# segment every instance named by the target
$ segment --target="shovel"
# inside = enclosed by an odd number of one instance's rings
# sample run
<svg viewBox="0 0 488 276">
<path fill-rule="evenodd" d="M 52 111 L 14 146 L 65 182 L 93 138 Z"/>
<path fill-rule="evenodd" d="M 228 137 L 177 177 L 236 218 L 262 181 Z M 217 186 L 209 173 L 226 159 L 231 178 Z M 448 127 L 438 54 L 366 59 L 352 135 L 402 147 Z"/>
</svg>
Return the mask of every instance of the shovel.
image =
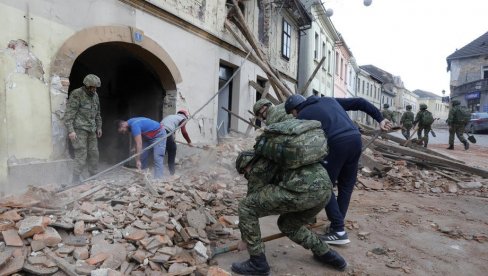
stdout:
<svg viewBox="0 0 488 276">
<path fill-rule="evenodd" d="M 471 143 L 476 144 L 477 141 L 475 137 L 473 136 L 475 135 L 471 135 L 467 132 L 464 132 L 467 134 L 468 138 L 467 138 Z"/>
<path fill-rule="evenodd" d="M 211 248 L 211 250 L 210 259 L 211 259 L 216 256 L 221 254 L 234 251 L 238 249 L 238 244 L 234 244 L 234 245 L 219 247 L 215 247 Z M 262 238 L 262 242 L 266 242 L 278 239 L 287 236 L 283 233 L 278 233 Z M 325 222 L 321 221 L 323 222 L 318 222 L 314 224 L 307 226 L 308 229 L 311 229 L 319 227 L 325 225 Z"/>
</svg>

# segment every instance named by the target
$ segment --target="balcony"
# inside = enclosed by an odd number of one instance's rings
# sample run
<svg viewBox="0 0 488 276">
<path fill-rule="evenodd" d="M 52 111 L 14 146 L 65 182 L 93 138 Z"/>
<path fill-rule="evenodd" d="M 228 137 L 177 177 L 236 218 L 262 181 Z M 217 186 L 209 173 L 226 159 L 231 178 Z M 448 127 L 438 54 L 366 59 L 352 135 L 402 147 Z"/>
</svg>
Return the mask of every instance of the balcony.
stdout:
<svg viewBox="0 0 488 276">
<path fill-rule="evenodd" d="M 487 92 L 488 90 L 488 79 L 481 79 L 479 80 L 467 83 L 464 84 L 456 87 L 453 87 L 452 90 L 451 97 L 453 97 L 473 92 Z"/>
</svg>

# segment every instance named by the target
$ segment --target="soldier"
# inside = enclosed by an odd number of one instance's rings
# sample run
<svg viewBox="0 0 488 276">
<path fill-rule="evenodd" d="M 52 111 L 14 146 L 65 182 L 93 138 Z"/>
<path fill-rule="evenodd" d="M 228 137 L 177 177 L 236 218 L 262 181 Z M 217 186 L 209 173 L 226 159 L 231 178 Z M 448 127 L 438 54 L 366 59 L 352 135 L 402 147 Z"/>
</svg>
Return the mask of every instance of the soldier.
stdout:
<svg viewBox="0 0 488 276">
<path fill-rule="evenodd" d="M 383 117 L 383 118 L 388 120 L 392 123 L 395 123 L 395 116 L 393 112 L 394 111 L 389 110 L 389 104 L 385 103 L 383 106 L 383 111 L 381 113 Z"/>
<path fill-rule="evenodd" d="M 331 249 L 314 233 L 304 226 L 312 222 L 331 196 L 331 183 L 326 171 L 319 163 L 303 166 L 297 169 L 282 169 L 275 163 L 263 157 L 255 157 L 253 151 L 241 152 L 236 161 L 236 169 L 248 179 L 248 194 L 239 204 L 239 225 L 242 241 L 240 248 L 247 248 L 250 259 L 244 262 L 231 264 L 234 273 L 249 275 L 268 275 L 270 270 L 264 251 L 264 245 L 261 238 L 259 218 L 270 215 L 279 214 L 278 225 L 281 231 L 295 242 L 312 251 L 315 259 L 338 270 L 343 270 L 348 265 L 338 253 Z M 265 111 L 259 112 L 262 119 L 266 118 L 268 125 L 270 121 L 279 122 L 292 118 L 288 116 L 278 116 L 281 112 L 281 106 L 273 107 L 270 102 L 267 107 L 269 112 L 266 117 Z M 264 106 L 259 100 L 253 108 L 258 111 Z"/>
<path fill-rule="evenodd" d="M 407 111 L 403 113 L 402 117 L 401 118 L 400 123 L 402 127 L 402 135 L 408 140 L 410 137 L 410 131 L 413 125 L 414 117 L 415 116 L 413 112 L 410 110 L 412 110 L 412 106 L 411 105 L 407 105 L 406 108 Z"/>
<path fill-rule="evenodd" d="M 260 99 L 254 104 L 253 109 L 254 114 L 257 118 L 262 120 L 268 125 L 281 121 L 285 120 L 287 118 L 292 118 L 292 115 L 287 115 L 284 107 L 284 103 L 274 106 L 269 100 L 265 99 Z"/>
<path fill-rule="evenodd" d="M 97 173 L 99 157 L 97 138 L 102 137 L 102 121 L 100 113 L 100 104 L 96 89 L 101 86 L 101 81 L 96 75 L 90 74 L 84 78 L 83 82 L 84 86 L 72 91 L 68 99 L 65 120 L 65 124 L 68 132 L 68 136 L 74 149 L 75 163 L 72 182 L 77 183 L 81 181 L 80 177 L 86 164 L 90 176 Z"/>
<path fill-rule="evenodd" d="M 190 147 L 193 146 L 190 138 L 186 129 L 186 123 L 189 117 L 188 111 L 184 110 L 178 110 L 177 114 L 171 115 L 166 116 L 161 122 L 165 129 L 167 134 L 172 133 L 167 139 L 166 149 L 168 153 L 168 167 L 171 175 L 175 175 L 175 159 L 176 155 L 177 147 L 175 140 L 175 133 L 174 133 L 177 128 L 181 126 L 181 132 Z"/>
<path fill-rule="evenodd" d="M 431 112 L 426 109 L 428 108 L 426 104 L 420 104 L 420 109 L 416 116 L 414 121 L 413 124 L 416 125 L 418 124 L 418 128 L 417 133 L 419 144 L 423 143 L 423 147 L 427 147 L 429 139 L 429 134 L 431 130 L 431 126 L 434 120 L 434 119 Z M 424 131 L 424 135 L 422 138 L 422 131 Z"/>
<path fill-rule="evenodd" d="M 452 100 L 452 107 L 448 115 L 447 123 L 449 127 L 449 147 L 446 149 L 454 150 L 454 137 L 455 133 L 458 138 L 464 145 L 465 150 L 469 150 L 469 143 L 465 138 L 463 133 L 466 125 L 466 121 L 461 114 L 463 113 L 460 106 L 460 101 L 456 100 Z"/>
</svg>

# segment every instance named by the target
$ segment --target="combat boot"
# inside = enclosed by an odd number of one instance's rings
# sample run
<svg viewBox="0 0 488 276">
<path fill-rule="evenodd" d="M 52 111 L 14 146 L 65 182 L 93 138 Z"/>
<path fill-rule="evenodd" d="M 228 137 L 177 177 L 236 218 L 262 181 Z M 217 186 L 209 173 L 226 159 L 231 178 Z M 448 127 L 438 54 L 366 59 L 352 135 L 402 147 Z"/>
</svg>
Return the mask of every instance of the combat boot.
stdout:
<svg viewBox="0 0 488 276">
<path fill-rule="evenodd" d="M 269 275 L 270 269 L 270 268 L 267 262 L 266 257 L 264 253 L 260 253 L 262 254 L 255 256 L 251 255 L 249 260 L 239 263 L 232 263 L 232 264 L 231 268 L 233 272 L 243 275 Z"/>
<path fill-rule="evenodd" d="M 427 148 L 428 143 L 426 142 L 424 142 L 424 148 Z"/>
<path fill-rule="evenodd" d="M 464 146 L 464 149 L 467 150 L 469 149 L 469 143 L 466 141 L 463 142 Z"/>
<path fill-rule="evenodd" d="M 448 148 L 445 148 L 449 150 L 454 150 L 454 145 L 452 144 L 450 144 Z"/>
<path fill-rule="evenodd" d="M 347 265 L 347 264 L 343 257 L 338 254 L 340 253 L 338 253 L 332 249 L 331 248 L 328 252 L 321 256 L 314 254 L 314 258 L 318 261 L 322 263 L 332 267 L 340 271 L 344 271 Z"/>
</svg>

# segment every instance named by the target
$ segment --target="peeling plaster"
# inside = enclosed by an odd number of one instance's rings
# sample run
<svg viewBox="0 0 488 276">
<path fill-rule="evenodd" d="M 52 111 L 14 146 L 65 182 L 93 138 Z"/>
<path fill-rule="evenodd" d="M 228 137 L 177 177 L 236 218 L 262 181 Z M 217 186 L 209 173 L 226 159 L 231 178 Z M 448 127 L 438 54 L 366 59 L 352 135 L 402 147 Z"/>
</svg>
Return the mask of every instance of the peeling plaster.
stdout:
<svg viewBox="0 0 488 276">
<path fill-rule="evenodd" d="M 14 57 L 16 62 L 16 70 L 15 72 L 29 75 L 40 80 L 44 82 L 44 70 L 41 61 L 35 56 L 30 51 L 27 42 L 21 39 L 16 40 L 11 40 L 8 45 L 6 52 Z"/>
</svg>

